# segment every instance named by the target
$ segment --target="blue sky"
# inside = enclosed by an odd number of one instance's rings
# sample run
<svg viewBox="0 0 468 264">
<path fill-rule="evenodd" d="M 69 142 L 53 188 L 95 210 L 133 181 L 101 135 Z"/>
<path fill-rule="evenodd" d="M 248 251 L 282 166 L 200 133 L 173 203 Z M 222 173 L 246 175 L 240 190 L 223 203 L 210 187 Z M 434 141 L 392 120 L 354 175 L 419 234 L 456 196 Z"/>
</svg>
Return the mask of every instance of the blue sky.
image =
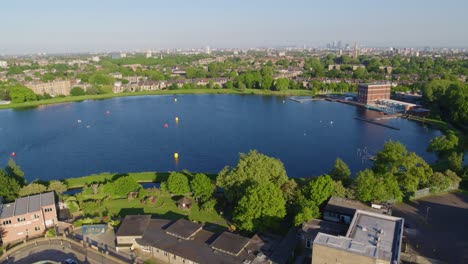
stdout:
<svg viewBox="0 0 468 264">
<path fill-rule="evenodd" d="M 47 52 L 72 52 L 95 51 L 201 47 L 247 47 L 297 45 L 319 46 L 335 40 L 342 40 L 344 44 L 356 42 L 369 46 L 429 46 L 468 47 L 468 1 L 460 0 L 435 1 L 431 0 L 336 0 L 332 1 L 296 0 L 279 1 L 271 0 L 230 1 L 196 0 L 163 1 L 155 0 L 60 0 L 16 0 L 0 2 L 0 54 Z"/>
</svg>

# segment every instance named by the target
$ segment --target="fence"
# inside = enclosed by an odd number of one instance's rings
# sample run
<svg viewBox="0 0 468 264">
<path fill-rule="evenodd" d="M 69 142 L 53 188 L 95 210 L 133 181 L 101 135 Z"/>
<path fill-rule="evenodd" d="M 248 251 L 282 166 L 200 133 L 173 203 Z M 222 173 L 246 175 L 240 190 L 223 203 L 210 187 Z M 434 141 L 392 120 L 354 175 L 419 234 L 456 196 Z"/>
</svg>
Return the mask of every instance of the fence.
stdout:
<svg viewBox="0 0 468 264">
<path fill-rule="evenodd" d="M 448 187 L 447 189 L 434 192 L 433 191 L 432 193 L 430 188 L 426 188 L 415 191 L 415 192 L 412 198 L 411 199 L 413 200 L 418 199 L 435 194 L 439 193 L 448 192 L 453 190 L 457 190 L 459 187 L 459 185 L 458 184 Z"/>
</svg>

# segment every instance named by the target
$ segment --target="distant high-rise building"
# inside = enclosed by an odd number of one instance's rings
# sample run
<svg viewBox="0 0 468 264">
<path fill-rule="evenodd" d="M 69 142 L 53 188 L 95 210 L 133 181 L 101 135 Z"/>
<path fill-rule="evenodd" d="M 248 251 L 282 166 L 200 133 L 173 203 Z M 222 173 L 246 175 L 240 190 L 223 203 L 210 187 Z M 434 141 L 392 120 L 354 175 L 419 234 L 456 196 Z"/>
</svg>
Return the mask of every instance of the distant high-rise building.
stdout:
<svg viewBox="0 0 468 264">
<path fill-rule="evenodd" d="M 338 41 L 337 48 L 340 49 L 342 48 L 342 41 L 340 41 L 342 40 Z"/>
<path fill-rule="evenodd" d="M 354 53 L 353 55 L 356 59 L 358 56 L 358 47 L 356 41 L 354 44 Z"/>
<path fill-rule="evenodd" d="M 146 58 L 151 58 L 152 56 L 152 51 L 151 50 L 147 50 L 146 54 Z"/>
<path fill-rule="evenodd" d="M 206 54 L 211 54 L 211 51 L 210 46 L 206 46 Z"/>
</svg>

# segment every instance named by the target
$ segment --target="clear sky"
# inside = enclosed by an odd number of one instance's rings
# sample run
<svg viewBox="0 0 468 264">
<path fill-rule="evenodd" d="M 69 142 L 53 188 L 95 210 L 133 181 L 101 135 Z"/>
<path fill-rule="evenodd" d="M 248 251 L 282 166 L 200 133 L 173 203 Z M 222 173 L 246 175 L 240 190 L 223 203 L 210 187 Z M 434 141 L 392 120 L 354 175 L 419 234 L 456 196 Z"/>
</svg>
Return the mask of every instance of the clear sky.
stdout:
<svg viewBox="0 0 468 264">
<path fill-rule="evenodd" d="M 345 43 L 358 43 L 369 46 L 420 47 L 424 46 L 441 47 L 468 47 L 468 0 L 334 0 L 330 1 L 300 0 L 249 0 L 226 1 L 222 0 L 78 0 L 3 0 L 0 4 L 0 54 L 48 52 L 71 52 L 173 48 L 206 47 L 248 47 L 297 45 L 322 46 L 335 40 L 341 40 Z"/>
</svg>

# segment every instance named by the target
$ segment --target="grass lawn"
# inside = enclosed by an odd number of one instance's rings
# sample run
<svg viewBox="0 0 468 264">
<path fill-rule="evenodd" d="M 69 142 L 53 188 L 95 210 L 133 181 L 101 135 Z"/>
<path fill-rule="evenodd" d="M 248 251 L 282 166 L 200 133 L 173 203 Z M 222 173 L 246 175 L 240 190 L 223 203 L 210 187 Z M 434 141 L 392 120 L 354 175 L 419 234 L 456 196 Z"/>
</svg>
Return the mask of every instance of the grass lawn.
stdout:
<svg viewBox="0 0 468 264">
<path fill-rule="evenodd" d="M 214 89 L 202 88 L 204 89 L 170 90 L 149 91 L 133 92 L 115 93 L 92 95 L 58 97 L 50 99 L 35 101 L 20 103 L 13 103 L 2 105 L 0 105 L 0 109 L 13 108 L 22 108 L 35 107 L 41 105 L 55 104 L 88 100 L 99 100 L 117 97 L 151 95 L 162 95 L 185 94 L 238 94 L 261 95 L 286 96 L 311 96 L 314 94 L 309 90 L 293 90 L 277 91 L 253 89 L 246 89 L 242 91 L 235 89 Z"/>
<path fill-rule="evenodd" d="M 134 178 L 138 182 L 142 183 L 143 182 L 160 182 L 167 181 L 169 176 L 170 172 L 156 172 L 140 172 L 118 173 L 112 173 L 106 172 L 98 174 L 94 174 L 86 176 L 81 177 L 64 179 L 64 182 L 68 187 L 70 189 L 83 187 L 92 183 L 102 183 L 113 179 L 113 177 L 124 175 L 128 175 Z M 215 180 L 217 175 L 218 174 L 206 174 L 210 179 Z M 194 175 L 195 173 L 189 173 Z"/>
<path fill-rule="evenodd" d="M 166 173 L 168 176 L 168 173 L 146 172 L 136 172 L 120 174 L 121 173 L 114 173 L 104 172 L 106 173 L 94 174 L 90 175 L 81 177 L 65 179 L 64 182 L 67 184 L 68 188 L 78 188 L 93 183 L 102 183 L 112 179 L 113 177 L 121 175 L 127 175 L 131 176 L 138 182 L 153 182 L 162 178 L 167 178 Z"/>
<path fill-rule="evenodd" d="M 182 210 L 177 207 L 176 202 L 168 193 L 161 193 L 157 195 L 154 203 L 148 200 L 145 204 L 141 203 L 139 199 L 130 200 L 124 199 L 119 199 L 104 201 L 101 208 L 107 207 L 108 213 L 118 215 L 121 217 L 132 214 L 151 214 L 160 218 L 171 219 L 178 219 L 182 217 L 195 221 L 214 224 L 225 227 L 227 226 L 227 221 L 214 210 L 208 212 L 200 210 L 199 206 L 195 201 L 190 210 Z"/>
</svg>

